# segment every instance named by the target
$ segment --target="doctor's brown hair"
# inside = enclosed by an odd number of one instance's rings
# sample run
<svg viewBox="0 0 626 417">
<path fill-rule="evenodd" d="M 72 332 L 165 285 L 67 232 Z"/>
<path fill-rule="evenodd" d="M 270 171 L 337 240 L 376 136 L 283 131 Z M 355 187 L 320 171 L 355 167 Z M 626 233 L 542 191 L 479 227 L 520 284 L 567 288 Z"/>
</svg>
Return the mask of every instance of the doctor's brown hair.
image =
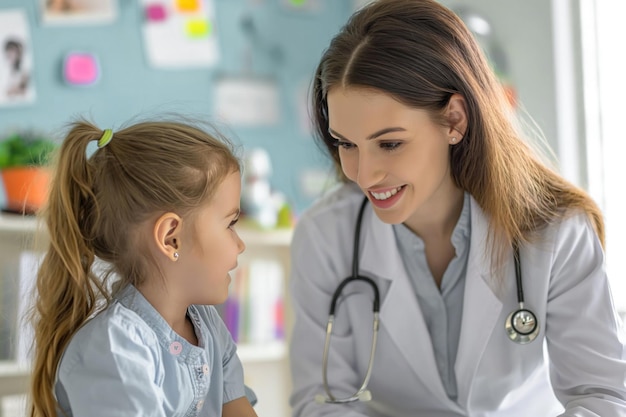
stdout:
<svg viewBox="0 0 626 417">
<path fill-rule="evenodd" d="M 604 228 L 601 211 L 587 194 L 544 165 L 516 130 L 512 122 L 512 110 L 504 90 L 491 69 L 480 47 L 462 21 L 453 12 L 432 0 L 378 0 L 357 11 L 333 39 L 321 58 L 313 83 L 313 123 L 318 142 L 328 151 L 340 173 L 340 161 L 335 139 L 329 133 L 327 94 L 333 87 L 350 87 L 369 88 L 386 93 L 407 106 L 427 110 L 435 122 L 448 126 L 443 113 L 452 94 L 461 94 L 465 100 L 468 123 L 462 141 L 450 147 L 451 174 L 457 186 L 471 194 L 491 220 L 489 234 L 494 254 L 494 269 L 498 267 L 509 253 L 513 241 L 531 241 L 533 232 L 564 216 L 569 209 L 580 209 L 587 213 L 603 246 Z"/>
<path fill-rule="evenodd" d="M 74 334 L 88 319 L 108 305 L 112 297 L 108 278 L 115 274 L 118 279 L 117 288 L 129 283 L 137 285 L 146 277 L 158 273 L 145 243 L 136 232 L 141 223 L 168 211 L 192 218 L 199 206 L 209 201 L 224 178 L 239 169 L 239 163 L 227 143 L 193 126 L 177 122 L 141 122 L 115 132 L 111 141 L 88 157 L 86 148 L 103 136 L 103 131 L 90 123 L 80 121 L 73 124 L 57 155 L 56 172 L 52 182 L 47 204 L 41 215 L 47 227 L 49 243 L 45 256 L 38 271 L 36 286 L 37 296 L 32 318 L 35 340 L 31 388 L 30 417 L 57 417 L 57 403 L 53 392 L 58 364 L 65 349 Z M 105 261 L 107 266 L 103 274 L 96 274 L 94 264 L 96 259 Z M 104 268 L 104 264 L 98 263 L 97 270 Z"/>
</svg>

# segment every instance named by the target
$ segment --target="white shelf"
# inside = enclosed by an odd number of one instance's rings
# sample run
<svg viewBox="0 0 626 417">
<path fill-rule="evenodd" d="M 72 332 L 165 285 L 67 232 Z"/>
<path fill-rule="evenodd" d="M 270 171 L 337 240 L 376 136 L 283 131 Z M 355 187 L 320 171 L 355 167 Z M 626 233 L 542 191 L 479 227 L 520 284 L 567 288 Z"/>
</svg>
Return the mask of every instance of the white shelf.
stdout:
<svg viewBox="0 0 626 417">
<path fill-rule="evenodd" d="M 276 246 L 289 247 L 292 237 L 293 232 L 292 229 L 283 229 L 261 230 L 254 229 L 244 226 L 240 226 L 235 229 L 241 238 L 247 246 Z"/>
<path fill-rule="evenodd" d="M 28 391 L 29 377 L 29 369 L 24 365 L 18 365 L 17 363 L 9 361 L 0 361 L 0 394 L 3 396 L 24 394 Z"/>
<path fill-rule="evenodd" d="M 0 213 L 0 233 L 23 234 L 31 234 L 37 232 L 43 223 L 33 216 L 26 216 L 15 214 Z"/>
</svg>

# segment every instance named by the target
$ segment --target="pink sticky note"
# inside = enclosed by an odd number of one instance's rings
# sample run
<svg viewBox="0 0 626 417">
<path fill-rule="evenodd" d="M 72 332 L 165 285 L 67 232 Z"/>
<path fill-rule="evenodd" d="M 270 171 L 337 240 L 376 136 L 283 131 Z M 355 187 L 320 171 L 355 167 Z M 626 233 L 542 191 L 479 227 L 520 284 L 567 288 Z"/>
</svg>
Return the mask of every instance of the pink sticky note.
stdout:
<svg viewBox="0 0 626 417">
<path fill-rule="evenodd" d="M 94 54 L 86 53 L 78 53 L 74 52 L 67 55 L 64 62 L 63 75 L 66 82 L 72 85 L 87 85 L 94 84 L 99 79 L 100 73 L 98 62 Z"/>
<path fill-rule="evenodd" d="M 145 15 L 148 21 L 156 22 L 165 20 L 167 15 L 166 10 L 164 6 L 160 4 L 151 4 L 145 7 Z"/>
</svg>

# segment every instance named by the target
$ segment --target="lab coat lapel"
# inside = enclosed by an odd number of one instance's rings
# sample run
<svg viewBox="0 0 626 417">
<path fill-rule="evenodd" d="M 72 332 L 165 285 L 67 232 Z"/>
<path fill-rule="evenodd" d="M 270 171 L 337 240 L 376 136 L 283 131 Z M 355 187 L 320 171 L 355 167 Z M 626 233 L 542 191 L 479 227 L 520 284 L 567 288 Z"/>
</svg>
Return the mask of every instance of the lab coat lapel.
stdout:
<svg viewBox="0 0 626 417">
<path fill-rule="evenodd" d="M 411 370 L 416 373 L 431 390 L 433 395 L 443 402 L 450 401 L 442 384 L 436 364 L 431 339 L 414 290 L 411 285 L 395 241 L 395 236 L 391 226 L 380 221 L 373 212 L 372 208 L 368 206 L 363 220 L 362 241 L 361 270 L 363 274 L 391 281 L 387 293 L 381 296 L 380 326 L 389 330 L 383 333 L 389 336 L 398 347 Z"/>
<path fill-rule="evenodd" d="M 477 202 L 472 197 L 471 204 L 471 242 L 467 270 L 461 331 L 455 367 L 458 391 L 458 403 L 463 407 L 467 404 L 476 370 L 485 350 L 488 341 L 494 331 L 503 330 L 498 328 L 502 307 L 502 303 L 495 293 L 493 286 L 496 285 L 490 273 L 491 260 L 490 251 L 487 246 L 488 220 Z"/>
</svg>

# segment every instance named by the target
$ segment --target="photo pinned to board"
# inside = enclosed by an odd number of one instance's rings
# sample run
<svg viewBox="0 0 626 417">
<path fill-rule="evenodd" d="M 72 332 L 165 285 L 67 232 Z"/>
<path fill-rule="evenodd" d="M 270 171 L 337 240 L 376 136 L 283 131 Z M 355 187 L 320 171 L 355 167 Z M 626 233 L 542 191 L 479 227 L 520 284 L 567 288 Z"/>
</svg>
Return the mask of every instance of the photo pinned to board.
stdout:
<svg viewBox="0 0 626 417">
<path fill-rule="evenodd" d="M 219 47 L 217 39 L 215 24 L 215 8 L 212 0 L 141 0 L 144 19 L 143 34 L 147 59 L 150 65 L 161 68 L 174 68 L 213 67 L 219 60 Z"/>
<path fill-rule="evenodd" d="M 11 106 L 27 104 L 34 102 L 36 97 L 32 73 L 33 69 L 32 52 L 27 15 L 23 9 L 7 9 L 0 11 L 0 46 L 2 50 L 2 56 L 0 60 L 0 106 Z"/>
<path fill-rule="evenodd" d="M 113 22 L 117 16 L 117 0 L 39 0 L 42 22 L 51 25 L 83 25 L 104 24 Z"/>
</svg>

